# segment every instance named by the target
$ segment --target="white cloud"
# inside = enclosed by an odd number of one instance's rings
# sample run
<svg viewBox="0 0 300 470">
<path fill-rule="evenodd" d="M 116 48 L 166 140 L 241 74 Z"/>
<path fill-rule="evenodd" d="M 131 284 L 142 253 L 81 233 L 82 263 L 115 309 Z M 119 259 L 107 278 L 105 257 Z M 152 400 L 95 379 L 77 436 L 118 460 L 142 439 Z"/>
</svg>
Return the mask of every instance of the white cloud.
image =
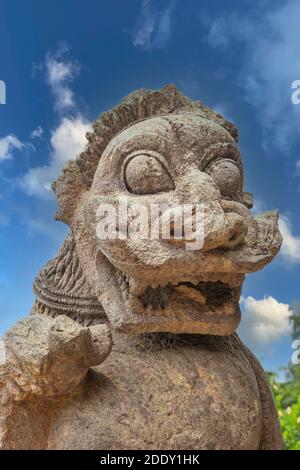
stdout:
<svg viewBox="0 0 300 470">
<path fill-rule="evenodd" d="M 283 239 L 282 245 L 280 253 L 281 257 L 289 264 L 293 264 L 300 263 L 300 237 L 296 236 L 292 233 L 293 228 L 291 222 L 287 216 L 281 216 L 279 220 L 279 226 Z"/>
<path fill-rule="evenodd" d="M 70 84 L 78 74 L 81 68 L 78 62 L 71 60 L 66 60 L 65 56 L 69 49 L 69 48 L 66 44 L 53 53 L 49 53 L 46 55 L 45 66 L 47 83 L 48 83 L 52 91 L 54 98 L 54 104 L 56 111 L 63 112 L 72 108 L 75 106 L 74 95 L 73 91 L 70 87 Z"/>
<path fill-rule="evenodd" d="M 150 0 L 143 0 L 140 13 L 133 36 L 133 43 L 135 47 L 145 50 L 150 50 L 154 48 L 160 48 L 165 46 L 170 38 L 171 34 L 171 23 L 173 7 L 173 2 L 170 2 L 168 6 L 162 11 L 156 11 L 152 5 Z"/>
<path fill-rule="evenodd" d="M 32 168 L 24 175 L 21 181 L 21 186 L 27 195 L 36 196 L 45 199 L 52 198 L 51 184 L 59 175 L 62 169 L 68 160 L 76 158 L 83 150 L 87 141 L 85 136 L 88 131 L 91 131 L 91 126 L 89 121 L 81 115 L 76 106 L 74 93 L 70 86 L 74 78 L 79 72 L 81 68 L 79 63 L 71 59 L 67 60 L 65 57 L 70 48 L 64 44 L 55 51 L 47 54 L 44 65 L 34 66 L 34 71 L 46 69 L 46 80 L 51 89 L 54 99 L 54 108 L 60 112 L 60 121 L 57 127 L 52 131 L 50 141 L 51 150 L 50 155 L 49 162 L 45 165 Z M 32 138 L 42 137 L 44 131 L 39 125 L 31 134 Z M 31 224 L 31 228 L 43 227 L 43 221 L 41 224 L 41 218 L 36 218 Z"/>
<path fill-rule="evenodd" d="M 260 301 L 250 296 L 249 297 L 241 299 L 242 321 L 239 329 L 239 333 L 244 342 L 249 346 L 259 351 L 269 346 L 274 342 L 278 341 L 289 335 L 291 332 L 291 327 L 290 318 L 291 312 L 288 304 L 282 303 L 271 296 L 266 297 Z"/>
<path fill-rule="evenodd" d="M 7 160 L 11 159 L 13 155 L 13 151 L 16 149 L 18 150 L 22 150 L 25 146 L 25 144 L 20 141 L 15 135 L 11 134 L 0 139 L 0 161 L 3 160 Z"/>
<path fill-rule="evenodd" d="M 81 153 L 87 141 L 85 136 L 87 132 L 91 130 L 90 123 L 80 115 L 73 118 L 63 118 L 58 127 L 52 133 L 50 142 L 52 151 L 49 164 L 44 166 L 32 168 L 26 173 L 21 182 L 22 187 L 27 194 L 47 198 L 52 197 L 51 186 L 53 181 L 59 174 L 67 161 L 74 158 Z"/>
<path fill-rule="evenodd" d="M 299 52 L 300 32 L 299 24 L 300 10 L 300 4 L 298 0 L 289 0 L 275 7 L 269 2 L 264 3 L 248 18 L 233 14 L 214 19 L 208 24 L 207 17 L 203 22 L 208 28 L 208 43 L 213 47 L 228 49 L 236 47 L 238 42 L 243 44 L 243 49 L 239 54 L 241 72 L 237 79 L 237 83 L 244 91 L 244 99 L 257 108 L 257 113 L 263 128 L 264 147 L 278 147 L 282 150 L 288 150 L 293 143 L 300 137 L 300 105 L 292 105 L 291 100 L 292 90 L 291 85 L 294 80 L 299 79 L 300 67 L 300 56 Z"/>
<path fill-rule="evenodd" d="M 41 138 L 42 137 L 44 132 L 42 127 L 40 126 L 39 126 L 31 132 L 30 137 L 33 139 L 37 138 Z"/>
</svg>

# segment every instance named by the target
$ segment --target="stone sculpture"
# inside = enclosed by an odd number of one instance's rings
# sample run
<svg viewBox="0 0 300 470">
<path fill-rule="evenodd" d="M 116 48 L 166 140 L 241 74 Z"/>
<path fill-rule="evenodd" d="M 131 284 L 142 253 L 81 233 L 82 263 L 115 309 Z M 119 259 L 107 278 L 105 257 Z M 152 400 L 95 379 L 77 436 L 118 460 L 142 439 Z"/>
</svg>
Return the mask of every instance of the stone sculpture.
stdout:
<svg viewBox="0 0 300 470">
<path fill-rule="evenodd" d="M 139 90 L 126 97 L 119 106 L 100 116 L 87 136 L 88 146 L 76 160 L 70 161 L 54 185 L 59 207 L 57 218 L 70 226 L 70 233 L 58 254 L 38 275 L 34 284 L 36 300 L 30 316 L 18 322 L 4 337 L 5 355 L 1 364 L 0 392 L 2 401 L 0 427 L 1 448 L 8 449 L 280 449 L 283 445 L 277 412 L 266 376 L 258 361 L 240 340 L 235 332 L 240 322 L 239 298 L 245 274 L 257 271 L 271 261 L 280 248 L 281 238 L 277 225 L 277 212 L 269 212 L 254 217 L 251 213 L 252 195 L 243 191 L 243 167 L 237 144 L 237 129 L 222 117 L 199 102 L 192 102 L 171 85 L 159 91 Z M 147 207 L 154 203 L 180 204 L 200 202 L 204 204 L 204 244 L 200 250 L 189 250 L 174 236 L 169 239 L 133 239 L 129 238 L 99 239 L 96 233 L 98 205 L 105 204 L 117 207 L 120 196 L 126 196 L 129 207 L 137 202 Z"/>
</svg>

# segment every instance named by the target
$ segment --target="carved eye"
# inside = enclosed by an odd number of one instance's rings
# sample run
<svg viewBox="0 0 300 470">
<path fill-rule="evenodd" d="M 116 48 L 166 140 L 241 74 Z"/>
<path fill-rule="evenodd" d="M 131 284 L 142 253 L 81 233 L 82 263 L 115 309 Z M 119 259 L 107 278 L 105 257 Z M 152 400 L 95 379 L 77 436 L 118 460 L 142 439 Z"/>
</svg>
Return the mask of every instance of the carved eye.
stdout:
<svg viewBox="0 0 300 470">
<path fill-rule="evenodd" d="M 226 197 L 232 197 L 242 191 L 242 179 L 240 171 L 238 167 L 234 161 L 229 159 L 221 159 L 212 162 L 208 167 L 206 171 L 214 180 L 220 190 L 221 194 Z"/>
<path fill-rule="evenodd" d="M 131 158 L 125 168 L 125 179 L 128 190 L 137 194 L 153 194 L 159 192 L 169 191 L 174 189 L 174 184 L 167 170 L 161 162 L 156 158 L 150 155 L 144 154 L 140 154 L 132 158 Z"/>
</svg>

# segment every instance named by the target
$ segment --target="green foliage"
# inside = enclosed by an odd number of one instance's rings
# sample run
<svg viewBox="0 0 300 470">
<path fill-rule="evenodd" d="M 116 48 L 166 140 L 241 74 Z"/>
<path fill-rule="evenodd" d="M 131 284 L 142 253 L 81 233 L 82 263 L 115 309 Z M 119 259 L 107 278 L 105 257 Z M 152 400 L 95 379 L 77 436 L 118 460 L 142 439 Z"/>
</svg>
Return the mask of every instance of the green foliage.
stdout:
<svg viewBox="0 0 300 470">
<path fill-rule="evenodd" d="M 283 436 L 287 449 L 294 450 L 300 450 L 300 397 L 299 395 L 297 402 L 291 406 L 287 408 L 280 413 L 280 420 L 282 428 Z"/>
<path fill-rule="evenodd" d="M 292 338 L 295 340 L 300 339 L 300 303 L 296 302 L 294 302 L 290 307 L 291 314 L 290 319 L 292 323 L 293 327 Z"/>
<path fill-rule="evenodd" d="M 300 450 L 300 382 L 298 382 L 298 387 L 292 380 L 291 382 L 279 383 L 274 373 L 269 373 L 268 376 L 272 387 L 276 402 L 280 419 L 284 441 L 288 450 Z M 299 365 L 295 367 L 300 371 Z"/>
<path fill-rule="evenodd" d="M 300 364 L 292 364 L 291 362 L 285 370 L 286 374 L 286 381 L 282 383 L 278 382 L 277 377 L 275 373 L 268 373 L 268 377 L 274 394 L 277 406 L 284 439 L 287 450 L 300 450 Z M 292 314 L 291 319 L 293 327 L 292 339 L 300 339 L 300 304 L 298 303 L 291 307 Z"/>
</svg>

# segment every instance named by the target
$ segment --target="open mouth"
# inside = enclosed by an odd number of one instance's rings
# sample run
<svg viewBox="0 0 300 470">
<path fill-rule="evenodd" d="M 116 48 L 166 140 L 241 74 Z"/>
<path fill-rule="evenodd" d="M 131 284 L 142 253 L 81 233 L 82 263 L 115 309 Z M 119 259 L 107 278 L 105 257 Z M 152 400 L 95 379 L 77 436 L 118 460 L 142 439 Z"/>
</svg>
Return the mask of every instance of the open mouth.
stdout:
<svg viewBox="0 0 300 470">
<path fill-rule="evenodd" d="M 116 275 L 123 299 L 129 313 L 123 324 L 121 329 L 129 333 L 134 332 L 166 331 L 186 333 L 221 334 L 231 334 L 237 327 L 240 319 L 239 300 L 244 275 L 232 277 L 224 275 L 224 280 L 217 279 L 216 275 L 205 276 L 204 281 L 199 274 L 200 280 L 182 280 L 177 283 L 168 283 L 163 286 L 149 285 L 145 288 L 134 291 L 131 287 L 133 283 L 127 274 L 117 271 Z"/>
<path fill-rule="evenodd" d="M 152 287 L 148 287 L 140 298 L 143 304 L 146 309 L 157 308 L 165 309 L 169 303 L 172 296 L 179 295 L 184 297 L 194 304 L 201 306 L 206 305 L 213 311 L 229 302 L 233 300 L 234 290 L 224 283 L 219 281 L 215 282 L 200 282 L 195 285 L 190 282 L 180 282 L 176 285 L 168 284 L 166 287 L 153 289 Z"/>
</svg>

